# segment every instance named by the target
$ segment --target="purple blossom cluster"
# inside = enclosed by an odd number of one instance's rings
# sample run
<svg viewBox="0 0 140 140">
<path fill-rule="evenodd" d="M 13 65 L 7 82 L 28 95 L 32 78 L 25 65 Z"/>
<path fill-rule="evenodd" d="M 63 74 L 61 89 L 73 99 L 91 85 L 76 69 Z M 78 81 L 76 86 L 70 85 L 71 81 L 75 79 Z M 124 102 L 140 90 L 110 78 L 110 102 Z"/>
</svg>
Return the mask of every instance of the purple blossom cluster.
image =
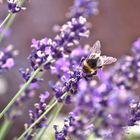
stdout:
<svg viewBox="0 0 140 140">
<path fill-rule="evenodd" d="M 0 71 L 3 72 L 5 70 L 11 69 L 15 64 L 15 62 L 14 58 L 17 54 L 18 56 L 18 51 L 17 50 L 13 50 L 13 46 L 11 45 L 10 45 L 5 48 L 1 48 L 0 53 Z"/>
<path fill-rule="evenodd" d="M 30 122 L 27 124 L 25 124 L 25 129 L 26 129 L 38 119 L 44 112 L 48 107 L 46 103 L 46 100 L 49 96 L 49 92 L 45 91 L 47 92 L 42 93 L 40 96 L 40 101 L 39 103 L 35 103 L 34 106 L 35 109 L 33 110 L 29 110 L 29 112 Z M 29 132 L 31 133 L 26 135 L 26 139 L 28 140 L 33 139 L 31 138 L 35 135 L 36 129 L 38 129 L 44 127 L 46 127 L 47 126 L 46 121 L 47 121 L 47 117 L 44 117 L 33 127 L 32 132 Z"/>
<path fill-rule="evenodd" d="M 132 102 L 130 105 L 130 117 L 128 125 L 131 126 L 137 125 L 137 121 L 138 123 L 140 120 L 140 102 Z"/>
<path fill-rule="evenodd" d="M 65 119 L 64 124 L 63 130 L 62 131 L 58 131 L 56 124 L 54 127 L 56 132 L 55 131 L 55 136 L 56 140 L 65 140 L 69 138 L 73 139 L 75 139 L 73 138 L 82 140 L 87 138 L 85 137 L 92 131 L 94 127 L 92 123 L 93 122 L 88 121 L 91 119 L 93 112 L 92 112 L 94 107 L 93 104 L 93 100 L 92 95 L 84 93 L 86 88 L 85 86 L 88 86 L 86 80 L 82 79 L 79 83 L 77 97 L 75 98 L 76 108 L 72 111 L 67 119 Z M 93 89 L 94 88 L 90 89 L 93 90 Z M 76 137 L 73 137 L 74 136 Z"/>
<path fill-rule="evenodd" d="M 70 47 L 74 45 L 78 45 L 81 38 L 86 37 L 86 39 L 89 35 L 89 31 L 86 25 L 87 22 L 85 18 L 79 15 L 80 16 L 73 17 L 65 24 L 60 28 L 60 32 L 53 40 L 51 39 L 46 38 L 39 40 L 34 39 L 33 38 L 31 47 L 34 48 L 29 58 L 31 65 L 31 67 L 35 70 L 43 64 L 45 69 L 51 69 L 51 72 L 54 73 L 57 71 L 57 74 L 60 69 L 68 74 L 64 75 L 67 77 L 68 82 L 64 83 L 63 89 L 62 93 L 58 92 L 58 88 L 55 89 L 55 95 L 58 100 L 58 101 L 62 101 L 62 97 L 67 90 L 71 90 L 71 94 L 74 94 L 77 85 L 76 84 L 79 79 L 80 79 L 81 75 L 81 71 L 75 69 L 75 72 L 71 71 L 69 67 L 71 62 L 75 65 L 71 66 L 74 67 L 74 66 L 78 67 L 78 62 L 80 61 L 81 57 L 77 55 L 81 55 L 81 51 L 83 56 L 84 55 L 84 51 L 79 45 L 78 49 L 75 49 L 72 54 L 70 48 Z M 18 98 L 14 105 L 11 108 L 8 113 L 8 116 L 12 116 L 9 118 L 15 118 L 16 116 L 21 114 L 22 113 L 13 114 L 12 110 L 16 109 L 16 112 L 21 112 L 17 110 L 19 109 L 20 111 L 21 105 L 22 104 L 23 104 L 34 95 L 34 90 L 39 87 L 38 86 L 37 82 L 43 79 L 37 77 L 32 80 L 31 84 L 25 91 L 22 95 L 22 96 Z M 33 72 L 34 71 L 32 71 L 28 69 L 25 70 L 21 69 L 19 70 L 25 82 L 28 81 L 31 76 Z M 10 9 L 12 13 L 19 12 L 14 8 L 19 8 L 21 10 L 18 5 L 17 2 L 13 1 L 8 1 L 8 6 L 11 7 Z M 71 95 L 67 95 L 66 100 L 67 103 L 70 102 L 71 97 L 69 96 Z M 72 60 L 73 57 L 79 61 Z M 45 63 L 48 61 L 50 63 Z M 60 75 L 59 73 L 59 77 L 61 77 Z M 60 78 L 63 79 L 64 77 Z"/>
<path fill-rule="evenodd" d="M 63 62 L 62 59 L 58 59 L 54 64 L 54 67 L 51 67 L 51 73 L 56 74 L 58 77 L 59 81 L 54 84 L 54 83 L 49 86 L 51 86 L 55 96 L 58 101 L 61 102 L 65 100 L 66 103 L 68 104 L 72 103 L 72 97 L 77 94 L 78 86 L 78 84 L 79 80 L 86 77 L 86 75 L 83 71 L 82 68 L 83 70 L 81 63 L 81 58 L 85 58 L 87 57 L 89 53 L 88 50 L 90 47 L 89 45 L 85 45 L 83 49 L 79 46 L 79 47 L 74 49 L 68 58 L 63 58 Z M 63 96 L 66 92 L 67 94 L 67 96 Z"/>
<path fill-rule="evenodd" d="M 55 94 L 55 96 L 59 102 L 62 102 L 64 99 L 67 104 L 71 103 L 71 97 L 75 95 L 77 92 L 78 81 L 82 78 L 82 71 L 76 70 L 73 72 L 72 71 L 68 73 L 70 74 L 66 76 L 68 77 L 63 76 L 61 77 L 61 81 L 57 82 L 53 87 L 52 85 L 52 88 Z M 67 96 L 66 97 L 62 96 L 66 93 L 67 93 Z"/>
<path fill-rule="evenodd" d="M 60 34 L 55 37 L 54 40 L 45 38 L 39 41 L 38 41 L 34 39 L 32 43 L 34 43 L 30 46 L 35 48 L 34 49 L 29 57 L 31 65 L 33 69 L 36 69 L 43 64 L 48 61 L 50 62 L 43 66 L 48 69 L 51 63 L 57 59 L 64 57 L 66 54 L 71 52 L 70 50 L 70 46 L 75 45 L 73 44 L 78 44 L 80 39 L 89 36 L 89 31 L 86 26 L 86 20 L 84 17 L 80 17 L 78 18 L 73 18 L 65 24 L 64 24 L 60 30 Z M 50 60 L 52 60 L 51 62 Z"/>
<path fill-rule="evenodd" d="M 20 2 L 15 0 L 7 0 L 8 4 L 8 8 L 9 12 L 13 13 L 17 13 L 21 11 L 21 10 L 25 10 L 27 8 L 20 6 Z"/>
<path fill-rule="evenodd" d="M 124 127 L 126 127 L 128 123 L 129 117 L 129 106 L 132 100 L 136 98 L 135 97 L 132 91 L 129 91 L 124 88 L 120 88 L 112 86 L 112 90 L 111 88 L 109 92 L 105 89 L 103 90 L 103 94 L 104 92 L 108 95 L 101 97 L 101 107 L 102 107 L 98 115 L 98 116 L 101 120 L 101 121 L 100 125 L 95 128 L 95 133 L 96 135 L 101 137 L 106 140 L 110 140 L 114 139 L 117 140 L 121 140 L 125 139 L 124 134 L 125 130 Z"/>
<path fill-rule="evenodd" d="M 114 83 L 118 86 L 125 86 L 125 88 L 130 89 L 135 89 L 137 87 L 140 80 L 140 75 L 139 77 L 140 72 L 140 68 L 139 64 L 140 60 L 139 61 L 139 56 L 138 51 L 136 55 L 136 53 L 131 56 L 126 56 L 120 60 L 111 72 L 115 73 L 114 74 L 114 76 L 110 76 L 109 78 L 110 82 Z"/>
<path fill-rule="evenodd" d="M 109 73 L 104 72 L 101 83 L 96 83 L 98 82 L 94 80 L 90 80 L 80 79 L 77 89 L 77 93 L 75 97 L 74 104 L 75 102 L 75 108 L 70 112 L 69 117 L 65 119 L 63 129 L 60 131 L 57 130 L 58 126 L 56 125 L 54 126 L 55 130 L 55 136 L 56 140 L 66 140 L 69 138 L 82 140 L 86 140 L 90 134 L 94 134 L 97 138 L 98 137 L 102 138 L 106 140 L 125 140 L 125 127 L 135 125 L 140 118 L 139 107 L 139 102 L 134 102 L 136 98 L 135 90 L 138 85 L 140 81 L 139 77 L 140 73 L 139 67 L 140 57 L 139 52 L 140 44 L 139 46 L 139 40 L 133 44 L 132 51 L 132 56 L 127 56 L 123 57 L 118 61 L 116 65 L 112 67 Z"/>
<path fill-rule="evenodd" d="M 74 96 L 77 92 L 78 83 L 80 79 L 84 76 L 84 74 L 82 70 L 82 65 L 81 67 L 80 62 L 82 57 L 87 57 L 88 51 L 87 51 L 89 47 L 85 46 L 83 50 L 80 46 L 77 48 L 73 49 L 69 57 L 63 58 L 58 59 L 51 68 L 51 73 L 57 75 L 58 79 L 58 83 L 57 81 L 55 84 L 50 81 L 50 86 L 51 86 L 55 96 L 58 101 L 61 102 L 65 100 L 66 103 L 68 104 L 72 102 L 72 96 Z M 67 93 L 67 96 L 65 97 L 62 96 L 66 93 Z"/>
<path fill-rule="evenodd" d="M 31 76 L 32 74 L 31 70 L 27 68 L 25 71 L 23 68 L 20 68 L 19 71 L 21 75 L 25 82 L 27 82 Z M 33 85 L 34 83 L 37 84 L 37 82 L 44 80 L 43 79 L 39 77 L 35 77 L 31 82 Z"/>
<path fill-rule="evenodd" d="M 87 16 L 94 15 L 98 14 L 99 10 L 98 12 L 98 1 L 96 0 L 75 0 L 73 5 L 70 9 L 70 13 L 68 14 L 71 18 L 72 17 Z"/>
<path fill-rule="evenodd" d="M 89 35 L 89 31 L 87 27 L 88 22 L 87 22 L 86 18 L 84 18 L 86 14 L 86 17 L 95 14 L 97 10 L 97 1 L 93 0 L 75 0 L 74 3 L 74 4 L 70 11 L 70 18 L 67 22 L 66 24 L 62 25 L 59 29 L 59 34 L 54 37 L 54 39 L 51 39 L 45 38 L 41 40 L 36 40 L 34 39 L 33 38 L 31 47 L 35 48 L 34 49 L 29 57 L 31 65 L 33 69 L 36 69 L 41 65 L 46 62 L 46 61 L 51 59 L 53 61 L 51 61 L 45 65 L 45 68 L 47 68 L 47 70 L 52 62 L 57 60 L 57 59 L 65 57 L 67 54 L 71 53 L 71 46 L 76 45 L 78 45 L 81 38 L 87 38 Z"/>
</svg>

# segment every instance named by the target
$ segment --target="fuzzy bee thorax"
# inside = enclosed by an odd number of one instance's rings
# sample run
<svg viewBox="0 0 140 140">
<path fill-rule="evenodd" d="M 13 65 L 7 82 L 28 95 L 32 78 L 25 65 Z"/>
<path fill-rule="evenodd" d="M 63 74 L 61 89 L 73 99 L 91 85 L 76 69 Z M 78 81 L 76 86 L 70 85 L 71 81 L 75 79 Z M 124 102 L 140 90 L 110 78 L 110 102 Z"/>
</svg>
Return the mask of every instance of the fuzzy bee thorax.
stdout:
<svg viewBox="0 0 140 140">
<path fill-rule="evenodd" d="M 89 62 L 89 60 L 85 60 L 83 63 L 83 71 L 86 73 L 93 73 L 97 70 L 96 63 L 97 62 L 93 62 L 93 59 L 91 63 L 91 59 Z"/>
</svg>

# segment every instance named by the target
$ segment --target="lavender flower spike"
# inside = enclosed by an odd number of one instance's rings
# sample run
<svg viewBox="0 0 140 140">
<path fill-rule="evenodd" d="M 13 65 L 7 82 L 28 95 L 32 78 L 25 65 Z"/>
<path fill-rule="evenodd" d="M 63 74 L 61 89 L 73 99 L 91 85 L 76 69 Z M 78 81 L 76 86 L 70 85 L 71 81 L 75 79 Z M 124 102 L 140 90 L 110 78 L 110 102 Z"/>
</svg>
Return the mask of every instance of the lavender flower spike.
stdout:
<svg viewBox="0 0 140 140">
<path fill-rule="evenodd" d="M 30 122 L 25 124 L 25 129 L 26 129 L 38 119 L 44 112 L 48 107 L 46 103 L 45 103 L 47 98 L 49 97 L 49 92 L 45 91 L 47 92 L 42 93 L 40 96 L 40 101 L 41 102 L 37 103 L 34 104 L 35 110 L 29 110 L 29 112 Z M 39 128 L 45 127 L 47 126 L 46 121 L 47 121 L 47 117 L 43 117 L 33 128 L 31 133 L 28 135 L 27 133 L 26 138 L 26 139 L 30 139 L 36 134 L 35 131 L 36 133 L 36 129 L 41 129 Z"/>
<path fill-rule="evenodd" d="M 99 13 L 97 12 L 99 12 L 97 6 L 98 8 L 98 1 L 96 0 L 74 0 L 74 3 L 70 10 L 70 14 L 69 12 L 70 17 L 74 17 L 85 16 L 83 17 L 87 16 L 86 17 L 91 15 L 95 15 Z"/>
<path fill-rule="evenodd" d="M 19 1 L 13 0 L 7 0 L 8 4 L 8 6 L 9 12 L 13 13 L 17 13 L 21 11 L 21 10 L 25 10 L 26 8 L 25 7 L 21 7 L 18 2 Z"/>
<path fill-rule="evenodd" d="M 137 122 L 140 121 L 140 102 L 133 102 L 135 103 L 131 103 L 130 106 L 130 118 L 128 124 L 130 126 L 138 125 L 137 124 Z"/>
<path fill-rule="evenodd" d="M 60 34 L 56 36 L 53 40 L 45 38 L 39 41 L 33 40 L 33 44 L 30 46 L 35 48 L 34 49 L 29 57 L 31 65 L 33 69 L 36 69 L 45 62 L 48 61 L 49 58 L 53 59 L 53 63 L 55 61 L 59 58 L 61 58 L 65 55 L 70 53 L 71 52 L 70 49 L 71 46 L 77 44 L 75 45 L 79 44 L 79 40 L 82 38 L 87 38 L 89 35 L 89 31 L 86 26 L 87 20 L 86 22 L 86 18 L 82 17 L 77 18 L 73 18 L 65 24 L 63 25 L 62 26 L 60 30 Z M 48 67 L 48 65 L 47 64 L 46 68 L 50 68 L 50 64 L 52 63 L 51 61 Z"/>
</svg>

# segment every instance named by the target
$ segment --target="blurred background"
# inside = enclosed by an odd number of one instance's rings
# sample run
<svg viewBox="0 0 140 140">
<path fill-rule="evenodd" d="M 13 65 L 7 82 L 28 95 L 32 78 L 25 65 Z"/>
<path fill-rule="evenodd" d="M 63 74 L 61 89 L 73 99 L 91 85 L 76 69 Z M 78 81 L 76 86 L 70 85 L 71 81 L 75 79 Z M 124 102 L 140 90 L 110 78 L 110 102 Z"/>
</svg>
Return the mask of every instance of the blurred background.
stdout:
<svg viewBox="0 0 140 140">
<path fill-rule="evenodd" d="M 73 0 L 31 0 L 30 3 L 26 2 L 25 6 L 27 7 L 27 10 L 19 13 L 16 18 L 10 29 L 11 35 L 4 40 L 0 45 L 0 47 L 4 47 L 8 45 L 8 44 L 12 44 L 20 51 L 20 55 L 16 58 L 16 67 L 11 70 L 3 75 L 0 75 L 0 111 L 7 104 L 19 88 L 19 84 L 23 82 L 21 77 L 19 73 L 18 74 L 18 69 L 22 67 L 24 68 L 29 67 L 29 64 L 27 58 L 31 51 L 30 47 L 32 38 L 40 39 L 44 37 L 54 37 L 55 35 L 52 29 L 55 24 L 62 25 L 66 20 L 65 14 L 69 11 L 69 7 L 73 4 Z M 89 19 L 92 24 L 91 35 L 89 39 L 84 42 L 92 45 L 96 40 L 101 40 L 103 53 L 119 58 L 121 56 L 125 54 L 131 54 L 131 45 L 140 35 L 140 0 L 99 0 L 99 15 L 94 16 Z M 32 102 L 28 103 L 23 115 L 15 120 L 14 129 L 11 128 L 10 132 L 7 137 L 7 140 L 11 139 L 13 137 L 18 135 L 22 132 L 24 128 L 23 123 L 27 122 L 28 114 L 27 108 L 32 107 Z M 6 17 L 7 13 L 7 6 L 5 2 L 2 4 L 0 4 L 0 22 Z M 41 89 L 44 92 L 44 88 L 47 84 Z M 38 92 L 41 93 L 41 91 Z"/>
</svg>

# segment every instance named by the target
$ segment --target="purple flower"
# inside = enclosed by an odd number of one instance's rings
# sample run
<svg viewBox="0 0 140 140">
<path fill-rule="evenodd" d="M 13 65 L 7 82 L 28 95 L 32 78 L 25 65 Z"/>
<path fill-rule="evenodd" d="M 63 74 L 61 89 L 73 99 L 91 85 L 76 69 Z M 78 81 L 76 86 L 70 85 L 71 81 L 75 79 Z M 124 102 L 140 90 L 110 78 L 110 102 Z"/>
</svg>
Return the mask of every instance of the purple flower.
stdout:
<svg viewBox="0 0 140 140">
<path fill-rule="evenodd" d="M 63 95 L 67 92 L 69 93 L 67 97 L 65 99 L 67 100 L 64 100 L 68 103 L 72 102 L 69 100 L 71 100 L 70 96 L 72 96 L 76 94 L 77 92 L 78 81 L 80 80 L 82 76 L 80 71 L 76 71 L 72 72 L 69 76 L 70 77 L 65 78 L 67 77 L 61 77 L 65 79 L 64 81 L 61 81 L 62 83 L 59 82 L 55 84 L 52 88 L 58 101 L 60 102 L 60 101 L 62 102 L 64 98 Z"/>
<path fill-rule="evenodd" d="M 60 34 L 55 37 L 54 40 L 50 39 L 44 39 L 39 41 L 33 40 L 33 44 L 30 46 L 35 48 L 34 49 L 29 57 L 31 64 L 32 68 L 35 69 L 36 69 L 43 64 L 48 61 L 50 61 L 50 63 L 45 66 L 44 67 L 48 69 L 53 62 L 60 58 L 62 58 L 66 55 L 70 54 L 71 50 L 70 51 L 70 46 L 75 45 L 73 44 L 78 44 L 80 39 L 86 37 L 88 37 L 89 33 L 89 31 L 86 26 L 86 19 L 82 17 L 78 17 L 80 18 L 73 18 L 61 27 L 60 32 Z"/>
<path fill-rule="evenodd" d="M 58 78 L 60 79 L 58 83 L 52 87 L 54 92 L 55 92 L 55 95 L 58 100 L 59 101 L 63 101 L 63 95 L 67 93 L 69 93 L 68 94 L 65 99 L 65 100 L 67 103 L 71 103 L 72 99 L 72 96 L 76 95 L 78 90 L 78 84 L 81 79 L 84 78 L 88 81 L 90 77 L 92 79 L 95 74 L 91 74 L 89 78 L 89 75 L 85 72 L 83 70 L 83 65 L 85 64 L 81 64 L 81 60 L 79 59 L 77 59 L 79 56 L 79 58 L 83 56 L 85 59 L 92 55 L 92 52 L 88 53 L 86 56 L 87 52 L 83 53 L 80 49 L 79 53 L 76 60 L 72 53 L 71 54 L 69 59 L 69 57 L 65 59 L 58 59 L 61 61 L 58 61 L 59 63 L 56 62 L 55 64 L 60 64 L 55 66 L 55 70 L 53 67 L 52 71 L 58 72 Z M 84 82 L 82 82 L 80 86 L 80 88 L 82 88 L 86 90 L 86 87 L 84 87 L 87 84 L 84 85 Z M 63 75 L 60 74 L 60 69 L 63 69 Z M 86 50 L 87 44 L 83 50 L 87 51 Z M 83 84 L 84 86 L 83 86 L 81 85 Z M 88 47 L 89 49 L 89 46 Z M 115 60 L 116 62 L 116 59 Z M 97 70 L 98 72 L 98 69 Z"/>
<path fill-rule="evenodd" d="M 63 58 L 60 58 L 55 62 L 54 67 L 51 68 L 51 72 L 54 73 L 59 73 L 61 71 L 65 73 L 66 72 L 69 70 L 70 63 L 67 59 Z"/>
<path fill-rule="evenodd" d="M 93 122 L 90 122 L 91 117 L 93 117 L 93 113 L 92 111 L 94 110 L 93 105 L 92 95 L 90 96 L 89 96 L 85 94 L 86 92 L 89 93 L 89 92 L 82 88 L 83 89 L 79 88 L 82 89 L 80 91 L 78 90 L 76 102 L 76 108 L 70 113 L 68 118 L 64 120 L 64 125 L 62 130 L 60 131 L 58 131 L 55 127 L 55 134 L 56 140 L 58 140 L 70 138 L 80 140 L 86 140 L 87 136 L 93 131 L 94 127 L 92 123 Z M 82 82 L 83 82 L 85 86 L 85 83 L 88 81 L 81 80 L 79 83 L 79 87 Z M 84 95 L 86 96 L 83 96 Z"/>
<path fill-rule="evenodd" d="M 40 101 L 39 103 L 35 103 L 34 106 L 35 109 L 33 110 L 29 110 L 29 112 L 30 122 L 26 124 L 25 125 L 25 129 L 26 129 L 36 121 L 44 112 L 48 107 L 46 103 L 45 103 L 47 98 L 49 97 L 49 92 L 45 91 L 47 92 L 42 93 L 40 96 Z M 41 129 L 39 128 L 45 127 L 47 126 L 46 121 L 47 121 L 47 117 L 46 116 L 44 117 L 33 127 L 32 132 L 28 135 L 27 133 L 26 138 L 26 139 L 31 138 L 33 137 L 36 130 L 37 129 Z"/>
<path fill-rule="evenodd" d="M 45 93 L 40 95 L 39 98 L 40 96 L 40 101 L 42 102 L 46 102 L 45 101 L 49 96 L 50 94 L 47 90 Z"/>
<path fill-rule="evenodd" d="M 55 139 L 58 140 L 66 140 L 67 132 L 68 131 L 63 130 L 65 131 L 58 131 L 58 126 L 56 125 L 54 125 L 55 133 Z M 66 125 L 65 127 L 67 127 Z"/>
<path fill-rule="evenodd" d="M 133 44 L 133 46 L 132 50 L 134 54 L 140 53 L 140 38 L 138 38 L 137 41 L 136 40 Z"/>
<path fill-rule="evenodd" d="M 7 70 L 7 69 L 11 69 L 15 64 L 14 57 L 18 54 L 17 50 L 13 50 L 13 46 L 12 45 L 8 45 L 10 46 L 7 46 L 7 48 L 3 48 L 3 50 L 1 47 L 0 54 L 0 71 Z"/>
<path fill-rule="evenodd" d="M 8 4 L 8 8 L 9 12 L 13 13 L 17 13 L 21 11 L 21 10 L 25 10 L 26 8 L 25 7 L 21 7 L 16 0 L 7 0 Z"/>
<path fill-rule="evenodd" d="M 125 88 L 130 89 L 136 89 L 140 80 L 140 70 L 139 72 L 140 68 L 139 63 L 140 63 L 140 59 L 139 59 L 135 56 L 126 56 L 124 57 L 118 61 L 117 65 L 109 72 L 114 73 L 111 75 L 109 75 L 110 82 L 111 82 L 118 86 L 125 86 Z"/>
<path fill-rule="evenodd" d="M 132 102 L 130 105 L 130 117 L 129 115 L 130 118 L 128 124 L 130 126 L 138 125 L 137 124 L 137 122 L 140 121 L 140 102 Z"/>
<path fill-rule="evenodd" d="M 28 68 L 25 70 L 22 68 L 20 68 L 19 71 L 25 81 L 25 82 L 29 80 L 32 74 L 32 71 L 29 69 Z M 42 81 L 44 79 L 37 77 L 33 79 L 31 83 L 36 83 L 38 81 Z"/>
<path fill-rule="evenodd" d="M 86 140 L 88 135 L 93 132 L 96 136 L 101 137 L 105 139 L 112 140 L 112 138 L 116 139 L 117 140 L 123 137 L 123 127 L 127 126 L 127 125 L 129 118 L 129 105 L 131 101 L 133 96 L 131 92 L 125 89 L 118 89 L 112 86 L 108 87 L 108 85 L 99 85 L 97 88 L 95 81 L 87 81 L 81 80 L 79 83 L 79 89 L 75 97 L 75 106 L 73 110 L 70 114 L 67 120 L 67 123 L 65 121 L 63 129 L 59 133 L 57 130 L 57 135 L 61 134 L 62 135 L 66 137 L 70 137 L 81 140 Z M 85 84 L 86 90 L 80 87 L 82 82 L 84 86 Z M 68 133 L 63 133 L 66 131 Z M 65 127 L 66 125 L 67 124 L 67 127 Z"/>
<path fill-rule="evenodd" d="M 87 86 L 88 83 L 83 79 L 82 79 L 79 81 L 78 88 L 80 91 L 86 91 L 88 84 Z"/>
<path fill-rule="evenodd" d="M 58 136 L 62 136 L 66 139 L 68 137 L 76 139 L 85 140 L 87 139 L 88 134 L 93 133 L 98 137 L 100 137 L 106 140 L 121 140 L 125 139 L 125 129 L 123 129 L 129 125 L 134 126 L 140 119 L 139 106 L 139 102 L 133 102 L 136 98 L 135 91 L 140 81 L 139 76 L 139 65 L 140 59 L 138 51 L 134 50 L 140 48 L 133 46 L 133 52 L 132 56 L 125 56 L 120 59 L 116 65 L 111 68 L 109 72 L 103 72 L 103 79 L 101 73 L 101 81 L 97 85 L 97 81 L 90 79 L 86 80 L 81 77 L 77 85 L 77 90 L 72 103 L 75 103 L 74 109 L 71 112 L 64 123 L 64 128 L 60 131 L 56 130 L 56 135 Z M 91 131 L 86 132 L 84 128 L 90 128 L 91 125 Z M 55 140 L 59 140 L 57 136 Z"/>
<path fill-rule="evenodd" d="M 124 135 L 124 127 L 126 127 L 128 123 L 129 117 L 129 106 L 133 98 L 134 99 L 135 99 L 132 91 L 129 91 L 124 88 L 118 88 L 120 89 L 115 89 L 111 91 L 110 95 L 108 97 L 108 108 L 111 110 L 107 111 L 105 111 L 109 114 L 106 117 L 105 125 L 108 125 L 108 129 L 110 132 L 110 134 L 105 136 L 104 135 L 105 139 L 109 139 L 112 140 L 113 137 L 116 140 L 123 139 Z"/>
<path fill-rule="evenodd" d="M 84 48 L 86 47 L 83 48 L 79 46 L 80 47 L 78 47 L 74 49 L 73 50 L 71 54 L 71 57 L 75 57 L 75 58 L 80 56 L 80 59 L 85 53 L 85 49 Z"/>
<path fill-rule="evenodd" d="M 32 43 L 31 47 L 37 49 L 38 49 L 43 45 L 47 45 L 48 39 L 49 38 L 44 38 L 40 40 L 32 39 Z"/>
<path fill-rule="evenodd" d="M 98 14 L 98 7 L 97 9 L 98 5 L 98 1 L 96 0 L 74 0 L 74 3 L 70 10 L 70 15 L 69 13 L 70 17 L 72 17 L 87 16 L 94 15 Z"/>
</svg>

